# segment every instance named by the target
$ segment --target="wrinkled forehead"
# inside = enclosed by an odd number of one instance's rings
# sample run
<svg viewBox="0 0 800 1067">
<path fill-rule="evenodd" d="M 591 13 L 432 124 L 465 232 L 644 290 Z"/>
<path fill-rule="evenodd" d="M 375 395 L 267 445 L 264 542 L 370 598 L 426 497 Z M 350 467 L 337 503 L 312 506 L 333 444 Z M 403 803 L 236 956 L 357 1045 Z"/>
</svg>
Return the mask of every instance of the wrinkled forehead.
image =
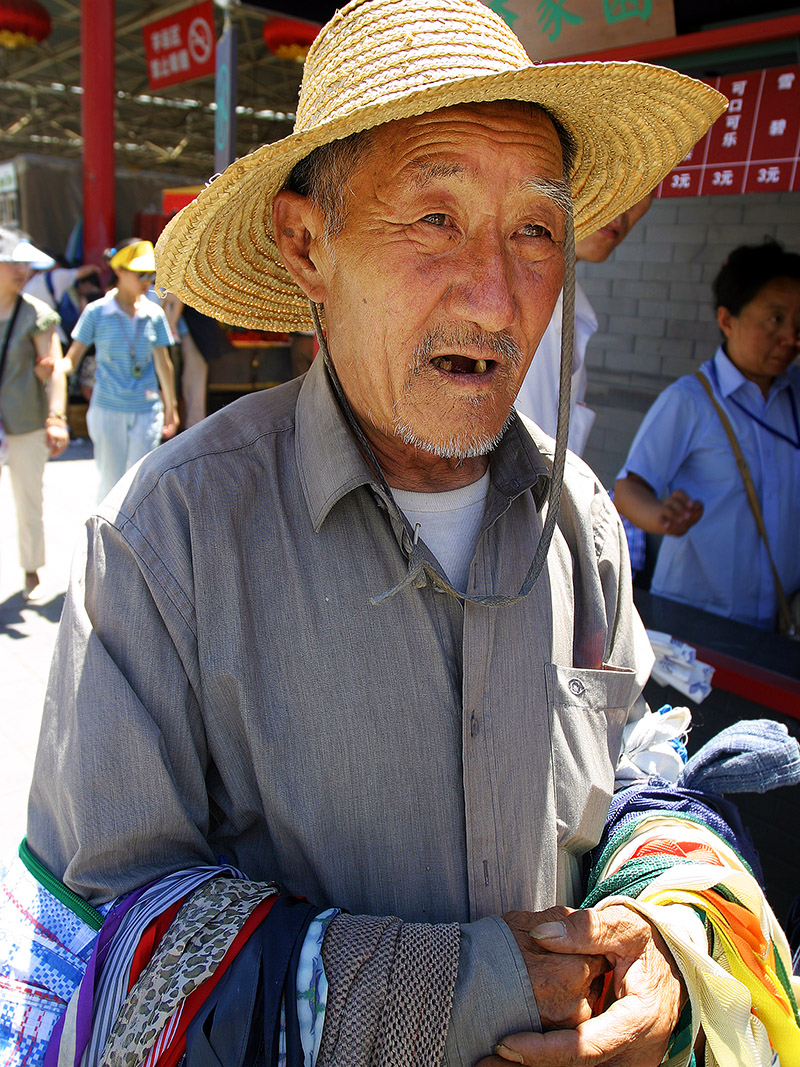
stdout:
<svg viewBox="0 0 800 1067">
<path fill-rule="evenodd" d="M 428 123 L 450 123 L 460 120 L 468 119 L 489 129 L 495 129 L 499 123 L 510 121 L 522 124 L 530 123 L 536 128 L 543 125 L 553 131 L 559 140 L 572 141 L 572 135 L 567 132 L 559 121 L 544 106 L 528 101 L 509 99 L 507 100 L 483 101 L 459 103 L 425 112 L 405 119 L 398 119 L 372 128 L 374 132 L 412 125 Z"/>
<path fill-rule="evenodd" d="M 406 162 L 418 168 L 421 180 L 457 171 L 460 165 L 457 156 L 468 154 L 471 148 L 488 147 L 501 157 L 504 149 L 523 146 L 529 150 L 532 167 L 559 179 L 568 174 L 574 155 L 574 146 L 570 137 L 544 108 L 524 101 L 505 100 L 460 104 L 393 121 L 374 127 L 365 134 L 370 149 L 361 162 L 374 164 L 376 154 L 402 167 Z"/>
</svg>

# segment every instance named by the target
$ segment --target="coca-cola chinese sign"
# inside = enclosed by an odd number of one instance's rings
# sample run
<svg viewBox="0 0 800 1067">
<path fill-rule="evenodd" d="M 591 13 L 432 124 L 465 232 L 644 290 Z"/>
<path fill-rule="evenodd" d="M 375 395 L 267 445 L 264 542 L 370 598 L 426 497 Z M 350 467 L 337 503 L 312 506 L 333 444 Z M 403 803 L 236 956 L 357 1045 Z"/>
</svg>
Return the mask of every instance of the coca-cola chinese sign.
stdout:
<svg viewBox="0 0 800 1067">
<path fill-rule="evenodd" d="M 676 169 L 667 176 L 658 188 L 657 195 L 661 197 L 738 194 L 743 193 L 800 190 L 800 65 L 718 77 L 705 81 L 729 98 L 728 109 Z"/>
</svg>

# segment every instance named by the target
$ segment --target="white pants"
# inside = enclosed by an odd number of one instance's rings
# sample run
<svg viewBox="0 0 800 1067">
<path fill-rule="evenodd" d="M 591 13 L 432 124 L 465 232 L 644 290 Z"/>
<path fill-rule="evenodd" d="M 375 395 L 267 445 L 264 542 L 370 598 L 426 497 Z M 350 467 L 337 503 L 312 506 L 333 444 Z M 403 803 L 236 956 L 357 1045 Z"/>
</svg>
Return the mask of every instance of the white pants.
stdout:
<svg viewBox="0 0 800 1067">
<path fill-rule="evenodd" d="M 24 434 L 7 435 L 8 451 L 6 464 L 10 477 L 17 515 L 18 544 L 20 564 L 26 572 L 36 571 L 45 564 L 45 547 L 43 513 L 43 480 L 48 453 L 45 428 Z"/>
<path fill-rule="evenodd" d="M 99 476 L 98 501 L 102 500 L 126 471 L 151 451 L 160 443 L 164 421 L 163 407 L 159 401 L 158 406 L 146 412 L 129 413 L 110 410 L 91 403 L 87 413 L 87 426 L 94 448 L 94 457 Z"/>
</svg>

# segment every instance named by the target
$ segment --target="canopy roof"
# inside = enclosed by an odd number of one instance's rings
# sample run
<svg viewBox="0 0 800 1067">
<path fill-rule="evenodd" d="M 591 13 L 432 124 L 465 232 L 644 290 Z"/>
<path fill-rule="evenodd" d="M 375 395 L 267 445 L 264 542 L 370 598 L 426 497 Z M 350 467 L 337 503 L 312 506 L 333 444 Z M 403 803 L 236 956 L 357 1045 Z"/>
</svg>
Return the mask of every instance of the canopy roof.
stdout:
<svg viewBox="0 0 800 1067">
<path fill-rule="evenodd" d="M 191 5 L 191 0 L 116 0 L 116 161 L 119 166 L 166 170 L 204 180 L 213 170 L 214 78 L 209 76 L 155 91 L 149 88 L 141 27 Z M 28 151 L 76 158 L 81 152 L 81 83 L 80 0 L 40 0 L 50 13 L 53 27 L 50 37 L 40 45 L 14 50 L 0 48 L 0 160 Z M 291 132 L 303 64 L 273 57 L 262 40 L 262 26 L 269 12 L 234 6 L 231 17 L 239 32 L 237 151 L 238 156 Z M 222 31 L 222 11 L 215 9 L 217 36 Z"/>
</svg>

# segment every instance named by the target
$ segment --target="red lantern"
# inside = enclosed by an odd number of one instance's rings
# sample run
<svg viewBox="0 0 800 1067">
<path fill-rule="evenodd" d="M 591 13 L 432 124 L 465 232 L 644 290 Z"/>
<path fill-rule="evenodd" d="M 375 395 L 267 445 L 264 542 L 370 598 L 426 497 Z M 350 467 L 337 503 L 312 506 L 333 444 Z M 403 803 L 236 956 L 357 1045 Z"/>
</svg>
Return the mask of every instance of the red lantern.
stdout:
<svg viewBox="0 0 800 1067">
<path fill-rule="evenodd" d="M 38 0 L 0 0 L 0 46 L 10 49 L 26 47 L 39 43 L 48 37 L 52 28 L 50 14 Z"/>
<path fill-rule="evenodd" d="M 295 60 L 299 62 L 303 62 L 313 41 L 319 32 L 320 26 L 298 20 L 284 17 L 274 17 L 266 20 L 262 30 L 263 38 L 268 49 L 279 58 Z"/>
</svg>

